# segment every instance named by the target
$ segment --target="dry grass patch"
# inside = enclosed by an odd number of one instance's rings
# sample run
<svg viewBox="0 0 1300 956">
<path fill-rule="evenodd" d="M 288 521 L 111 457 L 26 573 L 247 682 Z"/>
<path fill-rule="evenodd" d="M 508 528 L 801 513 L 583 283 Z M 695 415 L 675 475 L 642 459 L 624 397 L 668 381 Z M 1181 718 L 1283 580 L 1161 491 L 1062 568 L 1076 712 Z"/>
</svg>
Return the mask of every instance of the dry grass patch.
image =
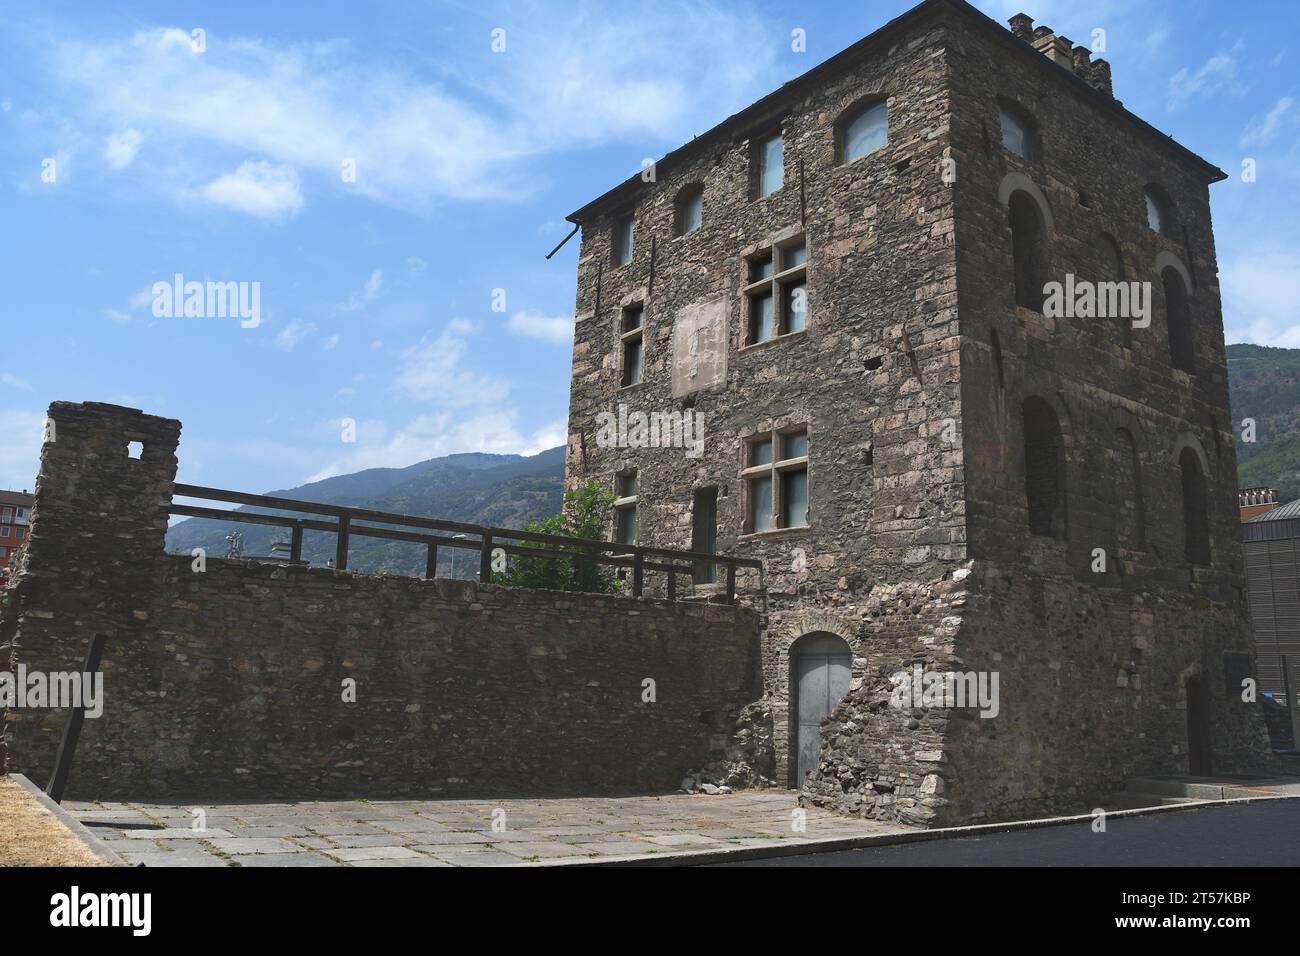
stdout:
<svg viewBox="0 0 1300 956">
<path fill-rule="evenodd" d="M 107 866 L 105 862 L 96 857 L 65 825 L 16 782 L 7 777 L 0 777 L 0 866 Z"/>
</svg>

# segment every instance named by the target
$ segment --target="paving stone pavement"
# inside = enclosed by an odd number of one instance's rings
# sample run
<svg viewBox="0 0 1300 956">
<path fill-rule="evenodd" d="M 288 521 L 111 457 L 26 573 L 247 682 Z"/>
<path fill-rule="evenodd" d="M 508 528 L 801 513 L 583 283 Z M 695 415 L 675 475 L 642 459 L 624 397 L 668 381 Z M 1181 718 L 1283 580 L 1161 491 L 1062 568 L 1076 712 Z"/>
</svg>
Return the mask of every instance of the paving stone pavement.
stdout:
<svg viewBox="0 0 1300 956">
<path fill-rule="evenodd" d="M 385 801 L 356 800 L 242 804 L 65 802 L 64 807 L 131 863 L 159 866 L 518 866 L 570 861 L 672 856 L 676 852 L 752 846 L 909 831 L 895 824 L 846 818 L 810 807 L 797 817 L 797 795 L 787 791 L 756 791 L 715 796 L 681 795 L 488 801 L 475 800 Z M 203 810 L 203 829 L 197 829 L 197 810 Z"/>
</svg>

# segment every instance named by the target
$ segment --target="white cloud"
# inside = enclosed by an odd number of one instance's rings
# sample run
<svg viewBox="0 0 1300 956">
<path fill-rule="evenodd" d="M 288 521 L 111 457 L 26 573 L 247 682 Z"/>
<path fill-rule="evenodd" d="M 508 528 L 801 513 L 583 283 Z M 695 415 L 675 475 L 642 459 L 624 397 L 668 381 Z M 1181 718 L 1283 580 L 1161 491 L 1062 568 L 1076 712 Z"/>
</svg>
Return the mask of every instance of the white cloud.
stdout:
<svg viewBox="0 0 1300 956">
<path fill-rule="evenodd" d="M 1241 138 L 1241 146 L 1246 147 L 1258 145 L 1267 146 L 1275 140 L 1283 125 L 1284 120 L 1296 100 L 1289 96 L 1282 96 L 1264 118 L 1254 120 L 1248 125 Z"/>
<path fill-rule="evenodd" d="M 104 159 L 112 169 L 123 169 L 134 161 L 143 139 L 141 133 L 134 129 L 128 129 L 107 137 L 103 153 Z"/>
<path fill-rule="evenodd" d="M 335 334 L 330 336 L 323 342 L 321 346 L 323 350 L 333 350 L 338 346 L 340 339 L 339 335 Z"/>
<path fill-rule="evenodd" d="M 1246 342 L 1277 347 L 1300 348 L 1300 255 L 1293 252 L 1277 252 L 1278 245 L 1244 251 L 1221 269 L 1221 281 L 1225 319 L 1225 337 L 1228 342 Z"/>
<path fill-rule="evenodd" d="M 382 293 L 384 285 L 383 269 L 375 268 L 365 282 L 362 288 L 354 293 L 345 301 L 336 307 L 342 312 L 351 312 L 359 310 L 376 299 Z"/>
<path fill-rule="evenodd" d="M 530 434 L 521 432 L 517 424 L 517 411 L 503 408 L 466 417 L 452 410 L 416 417 L 385 442 L 358 446 L 344 457 L 330 464 L 306 480 L 312 481 L 374 467 L 403 467 L 431 458 L 465 452 L 530 455 L 564 443 L 564 423 L 551 423 Z"/>
<path fill-rule="evenodd" d="M 239 212 L 247 213 L 262 218 L 277 219 L 296 214 L 303 204 L 298 172 L 287 166 L 277 166 L 265 161 L 243 162 L 233 173 L 225 173 L 198 191 L 202 197 L 211 202 Z"/>
<path fill-rule="evenodd" d="M 417 256 L 409 256 L 406 260 L 408 278 L 413 279 L 422 274 L 427 269 L 427 263 L 421 258 Z"/>
<path fill-rule="evenodd" d="M 186 30 L 154 28 L 112 40 L 84 40 L 69 28 L 43 58 L 70 93 L 74 121 L 101 137 L 131 128 L 151 141 L 150 157 L 186 156 L 186 164 L 158 164 L 140 183 L 183 197 L 237 159 L 253 153 L 278 168 L 315 176 L 332 190 L 352 192 L 402 209 L 426 210 L 439 200 L 511 199 L 534 194 L 545 185 L 534 161 L 540 156 L 616 141 L 673 146 L 776 86 L 779 48 L 761 15 L 689 0 L 667 0 L 650 8 L 581 3 L 562 17 L 534 18 L 535 27 L 511 27 L 509 52 L 484 63 L 465 48 L 427 51 L 435 69 L 421 63 L 360 61 L 347 41 L 290 43 L 209 33 L 206 53 L 191 51 Z M 298 208 L 299 190 L 282 182 L 274 189 L 244 173 L 208 185 L 241 210 L 262 214 L 269 200 L 278 213 Z M 355 161 L 356 182 L 343 182 L 342 161 Z M 721 91 L 718 96 L 699 97 L 701 88 Z"/>
<path fill-rule="evenodd" d="M 111 308 L 102 309 L 102 314 L 107 318 L 118 323 L 125 323 L 131 321 L 134 312 L 151 308 L 154 298 L 151 286 L 145 286 L 128 298 L 126 310 Z"/>
<path fill-rule="evenodd" d="M 276 336 L 274 342 L 275 346 L 285 351 L 292 351 L 304 340 L 316 331 L 316 326 L 311 323 L 307 323 L 294 319 Z"/>
<path fill-rule="evenodd" d="M 1173 111 L 1180 109 L 1195 97 L 1206 97 L 1223 91 L 1240 96 L 1244 89 L 1237 79 L 1237 55 L 1244 45 L 1239 41 L 1229 50 L 1217 52 L 1194 71 L 1184 67 L 1171 76 L 1168 85 L 1168 110 Z"/>
<path fill-rule="evenodd" d="M 32 387 L 30 383 L 24 379 L 18 377 L 6 372 L 0 372 L 0 383 L 18 389 L 30 391 Z"/>
<path fill-rule="evenodd" d="M 507 326 L 511 332 L 522 336 L 556 344 L 570 344 L 573 338 L 574 316 L 548 316 L 532 311 L 520 311 L 508 318 Z"/>
<path fill-rule="evenodd" d="M 461 369 L 461 363 L 465 356 L 467 330 L 465 320 L 455 320 L 434 339 L 422 338 L 420 343 L 401 352 L 401 364 L 393 382 L 394 387 L 411 398 L 440 405 L 459 406 L 496 403 L 504 399 L 509 389 L 507 383 Z"/>
</svg>

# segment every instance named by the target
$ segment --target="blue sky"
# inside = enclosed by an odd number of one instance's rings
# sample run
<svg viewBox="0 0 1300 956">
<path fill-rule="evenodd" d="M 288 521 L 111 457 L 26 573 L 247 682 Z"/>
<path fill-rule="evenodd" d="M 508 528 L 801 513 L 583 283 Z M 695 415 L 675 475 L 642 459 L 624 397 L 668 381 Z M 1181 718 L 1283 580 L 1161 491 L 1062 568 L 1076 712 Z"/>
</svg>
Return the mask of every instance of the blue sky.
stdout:
<svg viewBox="0 0 1300 956">
<path fill-rule="evenodd" d="M 564 441 L 577 239 L 548 263 L 543 255 L 568 232 L 563 216 L 677 145 L 881 25 L 910 2 L 809 3 L 667 0 L 651 3 L 334 2 L 100 3 L 0 2 L 0 275 L 6 293 L 0 393 L 0 487 L 33 487 L 44 409 L 54 399 L 111 401 L 182 419 L 181 480 L 257 492 L 372 466 L 398 466 L 457 451 L 534 452 Z M 1232 174 L 1212 191 L 1228 340 L 1300 347 L 1300 118 L 1296 4 L 1183 0 L 1146 3 L 989 0 L 976 5 L 1001 22 L 1019 9 L 1081 43 L 1103 28 L 1117 96 L 1131 109 Z M 178 273 L 188 280 L 260 283 L 261 325 L 244 329 L 237 318 L 154 317 L 150 288 Z M 806 30 L 807 51 L 791 51 L 793 29 Z M 1257 182 L 1240 179 L 1245 158 L 1256 160 Z M 343 441 L 343 419 L 357 421 L 356 442 Z M 492 310 L 496 289 L 505 290 L 505 312 Z M 344 181 L 344 161 L 355 161 L 355 181 Z M 491 49 L 497 29 L 504 30 L 505 50 Z"/>
</svg>

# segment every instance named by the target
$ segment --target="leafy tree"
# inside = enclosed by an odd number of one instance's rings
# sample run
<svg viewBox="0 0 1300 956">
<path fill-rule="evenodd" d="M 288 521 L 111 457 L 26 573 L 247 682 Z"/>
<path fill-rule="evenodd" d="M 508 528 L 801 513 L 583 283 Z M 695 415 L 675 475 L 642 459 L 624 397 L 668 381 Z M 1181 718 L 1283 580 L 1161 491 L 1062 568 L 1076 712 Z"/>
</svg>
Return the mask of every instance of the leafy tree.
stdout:
<svg viewBox="0 0 1300 956">
<path fill-rule="evenodd" d="M 514 555 L 509 558 L 506 571 L 493 574 L 493 582 L 509 586 L 595 593 L 615 593 L 622 587 L 613 567 L 580 558 L 556 557 L 529 557 Z M 606 541 L 606 530 L 615 496 L 594 479 L 578 490 L 565 492 L 562 512 L 541 520 L 529 522 L 525 530 L 537 533 L 590 540 Z M 520 547 L 557 550 L 578 555 L 588 555 L 596 553 L 580 547 L 542 544 L 538 542 L 522 541 Z"/>
</svg>

